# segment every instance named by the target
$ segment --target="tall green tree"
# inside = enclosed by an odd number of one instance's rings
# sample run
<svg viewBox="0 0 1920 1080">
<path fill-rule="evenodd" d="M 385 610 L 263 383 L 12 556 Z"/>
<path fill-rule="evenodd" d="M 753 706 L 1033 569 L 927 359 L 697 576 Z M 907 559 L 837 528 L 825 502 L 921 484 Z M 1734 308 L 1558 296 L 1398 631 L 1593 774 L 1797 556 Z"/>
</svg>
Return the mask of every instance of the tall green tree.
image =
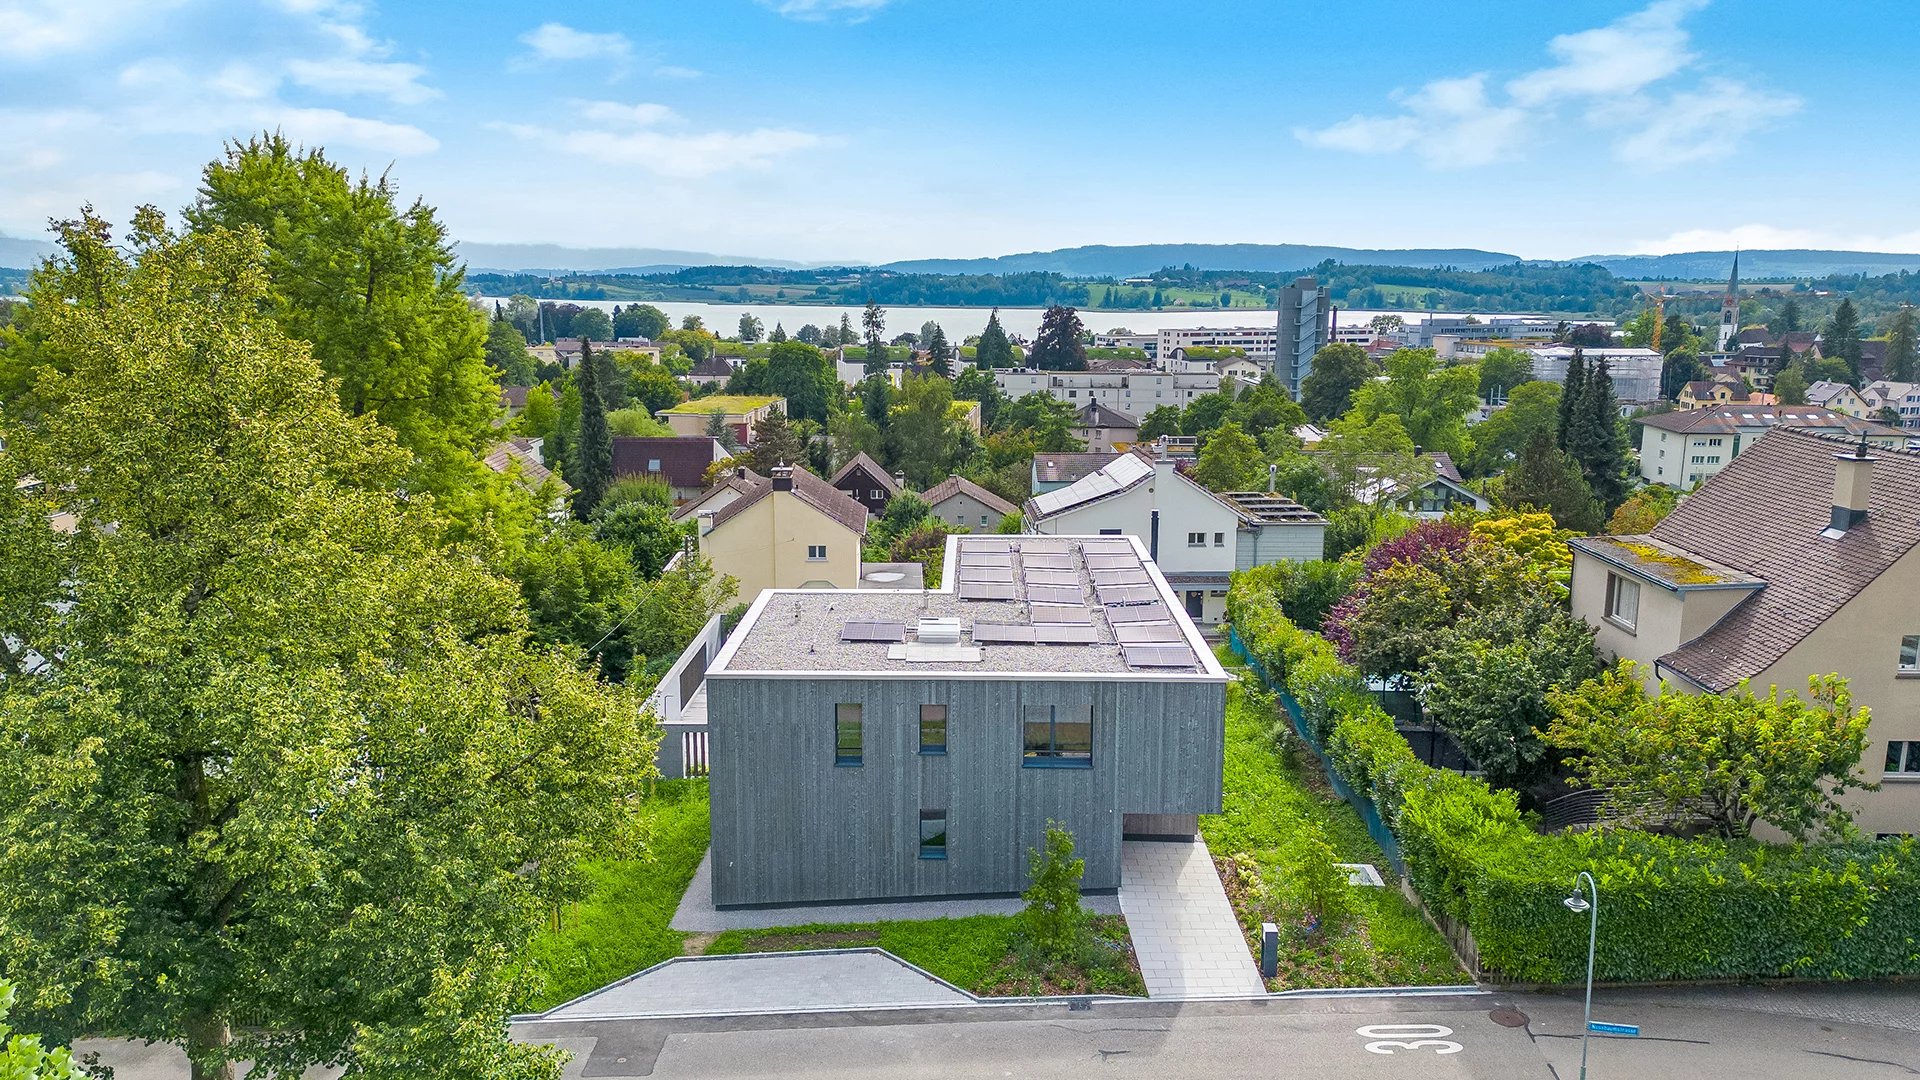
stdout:
<svg viewBox="0 0 1920 1080">
<path fill-rule="evenodd" d="M 477 451 L 493 439 L 491 424 L 498 411 L 498 388 L 485 354 L 486 324 L 463 296 L 463 273 L 435 210 L 421 201 L 403 208 L 389 178 L 354 177 L 316 150 L 301 150 L 276 133 L 229 145 L 224 156 L 206 167 L 197 199 L 185 214 L 192 229 L 256 227 L 267 240 L 269 287 L 262 300 L 286 334 L 306 342 L 335 384 L 347 414 L 375 416 L 415 456 L 410 484 L 434 493 L 462 513 L 477 515 L 475 491 L 489 486 L 492 474 L 479 463 Z"/>
<path fill-rule="evenodd" d="M 737 331 L 738 339 L 743 342 L 758 342 L 763 337 L 764 327 L 760 319 L 749 313 L 743 313 L 740 318 Z"/>
<path fill-rule="evenodd" d="M 290 1076 L 321 1062 L 367 1077 L 457 1077 L 482 1059 L 496 1078 L 558 1078 L 555 1052 L 511 1043 L 505 1025 L 524 948 L 554 905 L 583 895 L 582 857 L 615 850 L 657 742 L 631 693 L 601 686 L 573 653 L 533 646 L 514 586 L 460 552 L 433 502 L 411 497 L 402 484 L 416 460 L 371 414 L 349 415 L 313 352 L 278 326 L 270 253 L 257 230 L 204 225 L 178 238 L 151 207 L 136 216 L 125 257 L 96 218 L 62 224 L 63 255 L 40 272 L 45 293 L 75 298 L 45 313 L 47 334 L 70 366 L 44 378 L 49 408 L 29 424 L 0 416 L 4 467 L 45 481 L 7 507 L 0 553 L 0 640 L 14 643 L 0 669 L 0 977 L 28 989 L 23 1013 L 57 1042 L 100 1031 L 183 1046 L 197 1080 L 227 1080 L 241 1058 Z M 74 514 L 70 534 L 48 524 L 60 512 Z M 21 666 L 22 647 L 40 658 L 32 675 Z"/>
<path fill-rule="evenodd" d="M 1800 362 L 1796 360 L 1788 364 L 1774 377 L 1773 391 L 1781 405 L 1806 405 L 1809 383 Z"/>
<path fill-rule="evenodd" d="M 1824 357 L 1841 360 L 1846 364 L 1851 374 L 1852 386 L 1862 386 L 1860 328 L 1857 311 L 1850 298 L 1843 298 L 1836 307 L 1821 335 L 1821 352 Z"/>
<path fill-rule="evenodd" d="M 999 319 L 997 306 L 990 315 L 988 323 L 976 346 L 975 361 L 978 367 L 989 369 L 1015 366 L 1014 350 Z"/>
<path fill-rule="evenodd" d="M 953 359 L 953 350 L 949 344 L 943 330 L 937 323 L 932 323 L 930 332 L 923 343 L 929 355 L 928 363 L 930 371 L 944 378 L 952 378 L 954 370 Z"/>
<path fill-rule="evenodd" d="M 1346 413 L 1350 406 L 1353 393 L 1379 373 L 1379 368 L 1360 346 L 1347 343 L 1329 344 L 1314 354 L 1310 374 L 1302 381 L 1300 402 L 1308 418 L 1317 424 L 1324 424 Z"/>
<path fill-rule="evenodd" d="M 1515 386 L 1510 393 L 1505 407 L 1494 411 L 1487 419 L 1474 428 L 1471 450 L 1464 465 L 1473 476 L 1490 476 L 1499 473 L 1510 466 L 1537 429 L 1545 429 L 1550 444 L 1556 428 L 1558 408 L 1563 392 L 1559 385 L 1542 380 L 1535 380 Z"/>
<path fill-rule="evenodd" d="M 1138 433 L 1141 441 L 1150 441 L 1166 435 L 1178 435 L 1182 434 L 1181 423 L 1181 411 L 1178 407 L 1170 405 L 1160 405 L 1149 411 L 1143 419 Z"/>
<path fill-rule="evenodd" d="M 1046 308 L 1029 357 L 1030 365 L 1037 370 L 1082 371 L 1087 369 L 1084 339 L 1084 329 L 1075 309 L 1061 305 L 1054 305 Z"/>
<path fill-rule="evenodd" d="M 574 314 L 571 327 L 572 336 L 603 341 L 611 340 L 615 333 L 610 316 L 598 308 L 584 307 Z"/>
<path fill-rule="evenodd" d="M 789 337 L 781 322 L 776 321 L 776 325 L 768 336 L 769 343 L 779 343 L 787 341 Z"/>
<path fill-rule="evenodd" d="M 1477 407 L 1478 372 L 1472 367 L 1451 368 L 1444 366 L 1432 349 L 1398 349 L 1387 357 L 1385 364 L 1387 379 L 1371 381 L 1354 392 L 1352 410 L 1369 421 L 1384 415 L 1397 415 L 1416 446 L 1426 451 L 1440 451 L 1463 456 L 1467 446 L 1466 416 Z"/>
<path fill-rule="evenodd" d="M 1912 382 L 1920 370 L 1920 335 L 1915 308 L 1910 304 L 1903 304 L 1892 316 L 1888 325 L 1885 378 L 1893 381 Z"/>
<path fill-rule="evenodd" d="M 503 318 L 496 318 L 490 322 L 484 348 L 488 364 L 494 369 L 501 384 L 509 386 L 530 386 L 534 375 L 534 363 L 525 340 L 512 323 Z"/>
<path fill-rule="evenodd" d="M 604 399 L 600 390 L 599 364 L 587 340 L 582 338 L 582 352 L 576 375 L 580 390 L 581 408 L 578 433 L 569 448 L 571 455 L 566 473 L 567 482 L 573 487 L 572 508 L 576 517 L 583 521 L 590 518 L 612 481 L 612 441 Z"/>
<path fill-rule="evenodd" d="M 924 490 L 951 474 L 959 441 L 958 424 L 951 415 L 952 389 L 949 380 L 933 375 L 908 375 L 903 380 L 889 423 L 896 454 L 889 464 L 903 472 L 910 486 Z"/>
<path fill-rule="evenodd" d="M 997 430 L 1000 424 L 1000 412 L 1008 399 L 988 370 L 981 367 L 971 367 L 961 371 L 954 380 L 953 393 L 956 400 L 977 400 L 981 406 L 981 423 L 987 431 Z"/>
<path fill-rule="evenodd" d="M 774 408 L 753 424 L 753 446 L 749 454 L 749 467 L 763 476 L 770 475 L 775 466 L 799 464 L 804 465 L 807 461 L 805 445 L 792 424 L 781 410 Z"/>
<path fill-rule="evenodd" d="M 1789 296 L 1782 304 L 1769 326 L 1770 333 L 1775 337 L 1784 337 L 1787 333 L 1799 331 L 1802 327 L 1801 312 L 1798 302 Z"/>
<path fill-rule="evenodd" d="M 876 302 L 869 300 L 863 313 L 862 320 L 866 350 L 865 370 L 868 375 L 885 371 L 888 363 L 888 354 L 884 336 L 885 312 Z"/>
<path fill-rule="evenodd" d="M 1567 435 L 1575 426 L 1575 416 L 1580 413 L 1581 396 L 1588 386 L 1586 365 L 1582 349 L 1576 347 L 1569 361 L 1567 372 L 1563 381 L 1555 428 L 1555 445 L 1563 450 L 1567 449 Z"/>
<path fill-rule="evenodd" d="M 1584 386 L 1578 400 L 1578 409 L 1570 419 L 1571 429 L 1562 433 L 1567 453 L 1579 466 L 1591 492 L 1608 514 L 1624 500 L 1628 485 L 1626 436 L 1620 428 L 1618 408 L 1607 363 L 1603 358 L 1587 370 Z"/>
<path fill-rule="evenodd" d="M 660 309 L 650 304 L 632 304 L 621 309 L 614 321 L 614 331 L 621 338 L 637 337 L 657 341 L 671 326 L 671 319 Z"/>
<path fill-rule="evenodd" d="M 1504 399 L 1517 386 L 1533 379 L 1532 356 L 1523 350 L 1503 346 L 1491 350 L 1482 357 L 1478 366 L 1480 374 L 1478 392 L 1480 397 L 1490 402 Z"/>
<path fill-rule="evenodd" d="M 1212 432 L 1201 449 L 1193 471 L 1193 479 L 1209 489 L 1218 492 L 1256 490 L 1263 484 L 1265 460 L 1257 443 L 1237 425 L 1226 422 Z"/>
<path fill-rule="evenodd" d="M 1181 413 L 1181 432 L 1187 436 L 1205 437 L 1222 425 L 1235 405 L 1234 393 L 1230 385 L 1212 393 L 1196 396 Z"/>
<path fill-rule="evenodd" d="M 1500 502 L 1505 506 L 1517 509 L 1529 508 L 1549 512 L 1560 527 L 1581 533 L 1598 533 L 1606 516 L 1587 484 L 1578 464 L 1553 444 L 1553 432 L 1545 426 L 1538 426 L 1529 436 L 1513 466 L 1503 475 L 1499 488 Z"/>
</svg>

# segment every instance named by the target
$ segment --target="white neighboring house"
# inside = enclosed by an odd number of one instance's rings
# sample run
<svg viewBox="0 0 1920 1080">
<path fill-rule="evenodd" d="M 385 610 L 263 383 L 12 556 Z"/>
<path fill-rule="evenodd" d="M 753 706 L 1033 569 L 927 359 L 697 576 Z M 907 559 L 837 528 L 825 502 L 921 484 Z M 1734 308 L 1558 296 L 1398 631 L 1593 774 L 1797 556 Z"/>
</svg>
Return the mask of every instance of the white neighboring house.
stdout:
<svg viewBox="0 0 1920 1080">
<path fill-rule="evenodd" d="M 1432 452 L 1420 455 L 1420 460 L 1432 466 L 1434 473 L 1433 479 L 1419 485 L 1414 492 L 1403 492 L 1401 482 L 1393 478 L 1383 478 L 1363 483 L 1355 493 L 1357 501 L 1370 505 L 1389 504 L 1403 507 L 1417 519 L 1439 519 L 1455 508 L 1468 508 L 1478 511 L 1490 510 L 1490 502 L 1486 497 L 1470 489 L 1448 452 Z"/>
<path fill-rule="evenodd" d="M 994 378 L 1002 393 L 1015 400 L 1034 392 L 1043 392 L 1078 409 L 1093 401 L 1136 418 L 1143 418 L 1156 407 L 1168 404 L 1182 409 L 1195 398 L 1219 391 L 1222 376 L 1209 365 L 1202 371 L 1191 373 L 1156 371 L 1110 372 L 1084 371 L 1079 372 L 1049 371 L 1022 368 L 994 370 Z"/>
<path fill-rule="evenodd" d="M 1686 410 L 1644 417 L 1639 456 L 1641 478 L 1648 483 L 1658 483 L 1685 490 L 1714 475 L 1763 434 L 1774 427 L 1794 428 L 1818 434 L 1856 439 L 1864 437 L 1871 446 L 1891 449 L 1905 446 L 1906 436 L 1902 431 L 1827 408 L 1808 406 L 1729 405 Z"/>
<path fill-rule="evenodd" d="M 1851 416 L 1864 419 L 1871 416 L 1872 410 L 1863 396 L 1847 383 L 1828 380 L 1817 380 L 1806 387 L 1806 401 L 1808 405 L 1828 409 Z"/>
<path fill-rule="evenodd" d="M 1028 529 L 1044 535 L 1129 535 L 1139 537 L 1182 600 L 1188 614 L 1202 624 L 1216 624 L 1223 618 L 1226 592 L 1232 571 L 1278 561 L 1322 558 L 1326 520 L 1283 497 L 1257 493 L 1216 494 L 1179 471 L 1176 457 L 1143 446 L 1064 487 L 1037 495 L 1025 504 Z"/>
</svg>

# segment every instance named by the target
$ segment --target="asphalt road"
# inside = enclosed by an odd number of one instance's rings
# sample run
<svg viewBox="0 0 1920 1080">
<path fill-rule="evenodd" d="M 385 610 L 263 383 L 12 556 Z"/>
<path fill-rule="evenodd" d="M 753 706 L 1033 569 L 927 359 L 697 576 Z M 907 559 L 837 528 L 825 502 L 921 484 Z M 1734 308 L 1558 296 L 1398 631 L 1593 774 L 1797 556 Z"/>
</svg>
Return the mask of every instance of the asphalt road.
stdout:
<svg viewBox="0 0 1920 1080">
<path fill-rule="evenodd" d="M 572 1077 L 744 1078 L 769 1077 L 917 1080 L 921 1078 L 1104 1078 L 1160 1080 L 1304 1077 L 1571 1080 L 1578 1075 L 1582 1018 L 1579 997 L 1520 994 L 1431 997 L 1279 998 L 1246 1002 L 1100 1004 L 1085 1012 L 1058 1005 L 911 1010 L 649 1021 L 535 1022 L 516 1026 L 517 1038 L 554 1042 L 575 1053 L 565 1075 Z M 1732 988 L 1661 991 L 1603 990 L 1596 1000 L 1595 1019 L 1641 1025 L 1638 1039 L 1594 1036 L 1590 1044 L 1589 1077 L 1641 1080 L 1860 1080 L 1920 1076 L 1920 987 Z M 172 1050 L 93 1042 L 123 1080 L 185 1080 L 184 1062 Z"/>
</svg>

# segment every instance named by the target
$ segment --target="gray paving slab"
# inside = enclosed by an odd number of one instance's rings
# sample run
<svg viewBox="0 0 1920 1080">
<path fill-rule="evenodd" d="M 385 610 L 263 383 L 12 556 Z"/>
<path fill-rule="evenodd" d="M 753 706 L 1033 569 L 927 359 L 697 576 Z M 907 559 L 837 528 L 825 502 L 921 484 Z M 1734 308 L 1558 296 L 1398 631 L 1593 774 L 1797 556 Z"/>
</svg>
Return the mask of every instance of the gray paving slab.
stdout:
<svg viewBox="0 0 1920 1080">
<path fill-rule="evenodd" d="M 1123 842 L 1123 877 L 1119 897 L 1150 999 L 1242 996 L 1266 992 L 1204 841 L 1197 838 L 1191 842 L 1131 841 Z"/>
<path fill-rule="evenodd" d="M 863 949 L 731 956 L 677 958 L 548 1011 L 542 1019 L 567 1020 L 626 1017 L 763 1013 L 807 1010 L 966 1004 L 973 998 L 878 949 Z"/>
<path fill-rule="evenodd" d="M 690 932 L 714 932 L 737 929 L 762 929 L 805 925 L 955 918 L 984 914 L 1017 915 L 1024 903 L 1017 897 L 910 900 L 861 903 L 806 904 L 764 908 L 717 910 L 712 901 L 711 852 L 701 862 L 670 923 L 671 929 Z M 1107 894 L 1083 896 L 1083 906 L 1099 914 L 1119 914 L 1121 910 L 1117 895 Z"/>
</svg>

